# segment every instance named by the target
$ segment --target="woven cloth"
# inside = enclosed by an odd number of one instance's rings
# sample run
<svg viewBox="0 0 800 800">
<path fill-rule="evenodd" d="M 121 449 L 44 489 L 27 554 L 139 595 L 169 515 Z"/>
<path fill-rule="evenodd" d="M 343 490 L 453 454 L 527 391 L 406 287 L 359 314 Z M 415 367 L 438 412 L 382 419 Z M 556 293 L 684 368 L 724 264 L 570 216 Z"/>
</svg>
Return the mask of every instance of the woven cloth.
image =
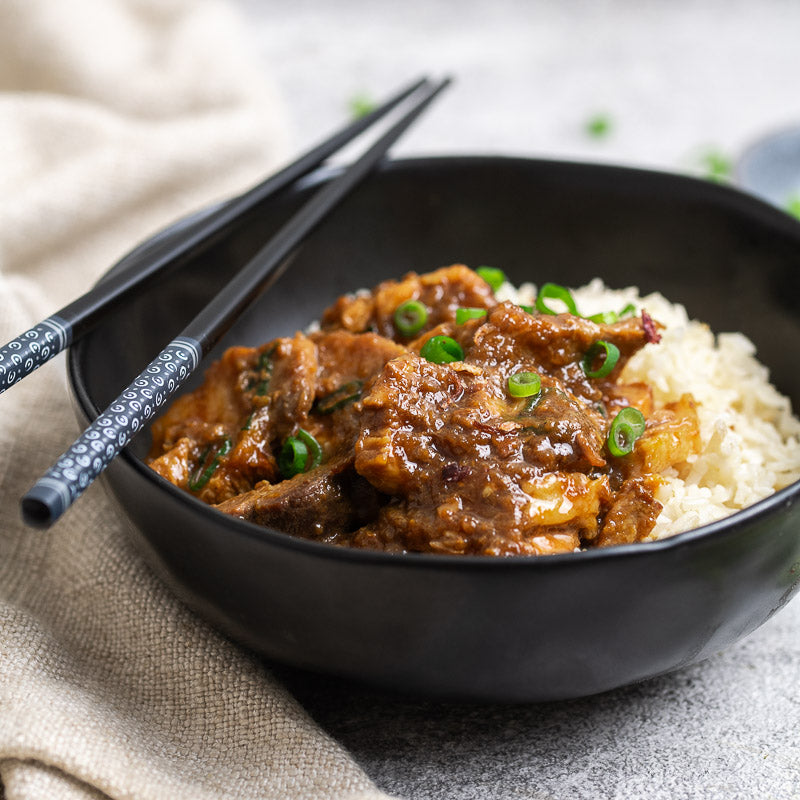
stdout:
<svg viewBox="0 0 800 800">
<path fill-rule="evenodd" d="M 383 797 L 347 753 L 320 729 L 258 659 L 222 638 L 177 602 L 141 562 L 102 483 L 96 485 L 47 533 L 24 528 L 19 519 L 18 499 L 76 436 L 61 356 L 0 397 L 0 796 L 10 800 L 123 800 L 252 798 L 376 800 Z M 246 32 L 232 9 L 218 0 L 4 0 L 0 8 L 0 339 L 4 342 L 54 312 L 83 291 L 136 242 L 181 215 L 253 184 L 285 156 L 288 144 L 280 104 L 248 51 Z"/>
</svg>

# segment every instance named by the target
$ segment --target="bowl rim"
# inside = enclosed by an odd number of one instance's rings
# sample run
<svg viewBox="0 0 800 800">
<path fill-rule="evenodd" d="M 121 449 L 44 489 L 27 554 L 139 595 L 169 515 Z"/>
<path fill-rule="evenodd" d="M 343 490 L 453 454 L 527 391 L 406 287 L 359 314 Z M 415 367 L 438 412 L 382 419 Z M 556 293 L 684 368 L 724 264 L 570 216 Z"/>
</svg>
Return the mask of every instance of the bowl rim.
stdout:
<svg viewBox="0 0 800 800">
<path fill-rule="evenodd" d="M 226 531 L 269 546 L 305 552 L 310 556 L 400 568 L 434 568 L 445 567 L 474 570 L 565 568 L 608 559 L 623 560 L 689 548 L 709 539 L 731 534 L 739 526 L 767 516 L 782 506 L 791 506 L 800 494 L 800 479 L 749 506 L 720 519 L 656 540 L 545 555 L 489 556 L 422 553 L 397 553 L 348 547 L 302 538 L 226 514 L 183 491 L 156 473 L 126 446 L 117 457 L 160 491 L 167 492 L 172 499 L 187 506 L 190 512 L 208 516 Z M 380 164 L 376 171 L 381 173 L 429 167 L 442 163 L 466 168 L 500 161 L 504 162 L 613 172 L 704 188 L 706 193 L 726 199 L 730 205 L 771 226 L 784 229 L 800 241 L 800 221 L 769 203 L 733 184 L 722 184 L 683 174 L 623 165 L 501 155 L 468 155 L 458 154 L 392 159 Z M 171 222 L 135 246 L 104 273 L 100 281 L 113 271 L 144 255 L 156 242 L 197 221 L 229 201 L 225 200 L 211 204 Z M 80 354 L 83 339 L 68 348 L 67 359 L 68 382 L 74 402 L 84 419 L 95 419 L 102 411 L 90 397 L 80 370 Z M 285 191 L 298 193 L 332 178 L 342 170 L 344 166 L 322 166 Z"/>
</svg>

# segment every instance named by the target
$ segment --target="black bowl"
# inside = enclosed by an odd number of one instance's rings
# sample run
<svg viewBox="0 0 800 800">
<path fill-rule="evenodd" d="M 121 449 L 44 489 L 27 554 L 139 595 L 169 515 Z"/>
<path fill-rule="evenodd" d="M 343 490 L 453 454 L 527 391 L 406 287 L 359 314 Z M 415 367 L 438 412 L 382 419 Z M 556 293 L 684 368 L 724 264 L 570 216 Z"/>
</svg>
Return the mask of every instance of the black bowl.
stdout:
<svg viewBox="0 0 800 800">
<path fill-rule="evenodd" d="M 298 539 L 222 515 L 157 477 L 141 460 L 148 447 L 146 432 L 108 468 L 107 482 L 136 526 L 136 541 L 169 586 L 193 609 L 231 637 L 272 659 L 429 697 L 536 702 L 589 695 L 663 673 L 713 654 L 756 628 L 791 598 L 800 584 L 800 482 L 727 519 L 663 541 L 554 556 L 506 558 L 399 555 L 349 550 Z M 800 226 L 789 217 L 736 190 L 682 177 L 613 167 L 503 158 L 437 158 L 392 162 L 370 177 L 310 238 L 281 279 L 232 330 L 221 345 L 254 345 L 307 326 L 338 294 L 413 270 L 424 271 L 455 262 L 501 266 L 515 283 L 530 280 L 579 285 L 598 275 L 613 287 L 636 284 L 645 292 L 658 290 L 719 330 L 742 330 L 756 344 L 777 385 L 800 408 L 800 269 Z M 301 187 L 251 214 L 233 237 L 216 244 L 112 316 L 70 351 L 69 372 L 81 418 L 92 418 L 112 400 L 328 173 L 318 173 Z M 158 237 L 184 236 L 192 220 L 171 226 Z M 124 262 L 145 257 L 150 243 L 134 251 Z"/>
</svg>

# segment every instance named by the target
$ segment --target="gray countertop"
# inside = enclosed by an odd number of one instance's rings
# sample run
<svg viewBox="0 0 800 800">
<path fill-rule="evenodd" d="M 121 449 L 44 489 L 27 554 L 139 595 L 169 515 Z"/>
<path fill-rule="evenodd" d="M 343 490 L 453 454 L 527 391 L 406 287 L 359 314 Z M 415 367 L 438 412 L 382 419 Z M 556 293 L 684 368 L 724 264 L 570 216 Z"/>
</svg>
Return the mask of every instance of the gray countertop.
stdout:
<svg viewBox="0 0 800 800">
<path fill-rule="evenodd" d="M 394 151 L 399 155 L 439 153 L 496 153 L 613 162 L 703 175 L 709 152 L 732 163 L 748 144 L 767 132 L 800 123 L 800 4 L 789 0 L 644 2 L 571 0 L 564 2 L 410 0 L 395 4 L 349 0 L 297 0 L 283 4 L 240 0 L 265 67 L 287 103 L 297 152 L 337 126 L 356 94 L 378 99 L 422 72 L 453 75 L 457 82 Z M 526 706 L 446 705 L 394 697 L 340 681 L 281 668 L 278 673 L 315 718 L 350 751 L 383 790 L 411 800 L 614 798 L 678 799 L 683 798 L 800 798 L 800 602 L 797 598 L 758 631 L 709 660 L 645 683 L 573 702 Z M 586 133 L 586 122 L 595 114 L 605 114 L 612 128 L 600 139 Z"/>
</svg>

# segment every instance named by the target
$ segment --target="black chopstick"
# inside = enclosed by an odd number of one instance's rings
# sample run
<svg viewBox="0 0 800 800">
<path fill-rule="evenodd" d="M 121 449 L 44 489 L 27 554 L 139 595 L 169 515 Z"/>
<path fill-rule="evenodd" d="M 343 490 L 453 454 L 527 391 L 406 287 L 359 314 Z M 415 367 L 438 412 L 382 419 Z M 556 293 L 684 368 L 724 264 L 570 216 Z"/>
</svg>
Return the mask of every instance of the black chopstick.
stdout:
<svg viewBox="0 0 800 800">
<path fill-rule="evenodd" d="M 433 86 L 427 82 L 409 98 L 410 109 L 361 156 L 339 175 L 326 184 L 303 206 L 226 286 L 100 415 L 22 499 L 22 514 L 26 523 L 35 527 L 49 527 L 72 504 L 130 440 L 190 376 L 202 359 L 252 301 L 278 277 L 288 257 L 301 242 L 383 157 L 390 147 L 448 83 L 447 79 Z"/>
<path fill-rule="evenodd" d="M 104 316 L 130 294 L 145 287 L 154 276 L 167 271 L 226 233 L 251 209 L 307 174 L 389 112 L 426 83 L 424 77 L 400 91 L 386 102 L 368 114 L 352 122 L 294 162 L 215 211 L 178 241 L 172 240 L 148 252 L 146 260 L 139 260 L 99 284 L 82 296 L 0 348 L 0 394 L 56 355 L 91 329 Z"/>
</svg>

